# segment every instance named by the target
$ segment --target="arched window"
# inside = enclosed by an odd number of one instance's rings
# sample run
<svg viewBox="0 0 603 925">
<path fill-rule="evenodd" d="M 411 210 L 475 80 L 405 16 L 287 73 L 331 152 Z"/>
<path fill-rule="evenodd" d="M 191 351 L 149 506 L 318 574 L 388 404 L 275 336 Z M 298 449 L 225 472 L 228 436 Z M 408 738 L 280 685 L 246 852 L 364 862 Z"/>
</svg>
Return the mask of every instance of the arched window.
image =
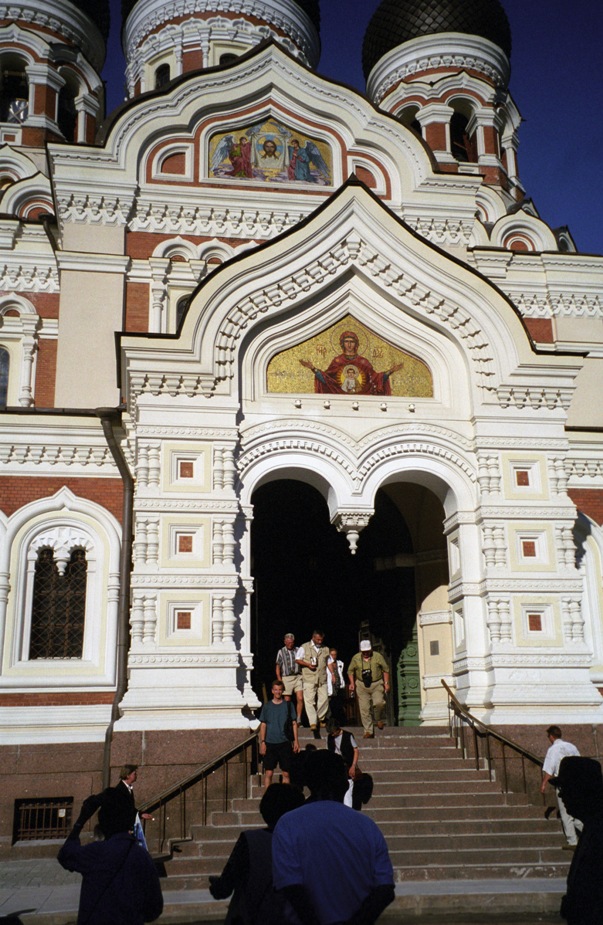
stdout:
<svg viewBox="0 0 603 925">
<path fill-rule="evenodd" d="M 38 552 L 34 576 L 29 659 L 82 659 L 86 602 L 86 586 L 87 566 L 85 549 L 75 548 L 71 552 L 67 562 L 56 562 L 54 551 L 51 547 L 43 547 Z"/>
<path fill-rule="evenodd" d="M 185 314 L 187 309 L 190 302 L 190 296 L 187 295 L 180 298 L 177 303 L 176 308 L 176 328 L 178 329 Z"/>
<path fill-rule="evenodd" d="M 58 104 L 57 123 L 62 134 L 67 141 L 73 142 L 77 141 L 77 114 L 75 100 L 77 93 L 77 89 L 71 83 L 67 83 L 61 89 L 59 95 Z"/>
<path fill-rule="evenodd" d="M 160 89 L 165 86 L 170 82 L 171 74 L 169 64 L 161 64 L 155 71 L 155 90 Z"/>
<path fill-rule="evenodd" d="M 6 408 L 8 400 L 8 383 L 10 359 L 8 351 L 4 348 L 0 348 L 0 408 Z"/>
<path fill-rule="evenodd" d="M 422 128 L 420 123 L 417 118 L 419 110 L 419 106 L 407 106 L 400 114 L 400 120 L 402 124 L 415 130 L 418 134 L 422 136 Z"/>
<path fill-rule="evenodd" d="M 0 121 L 12 123 L 22 123 L 28 118 L 28 100 L 29 96 L 28 83 L 23 63 L 19 58 L 3 57 L 0 63 Z"/>
<path fill-rule="evenodd" d="M 219 61 L 219 65 L 223 66 L 231 64 L 237 60 L 238 56 L 239 55 L 230 52 L 220 55 Z"/>
<path fill-rule="evenodd" d="M 455 111 L 452 116 L 450 124 L 451 150 L 452 155 L 460 162 L 474 162 L 477 160 L 474 140 L 468 133 L 468 118 L 461 112 Z"/>
</svg>

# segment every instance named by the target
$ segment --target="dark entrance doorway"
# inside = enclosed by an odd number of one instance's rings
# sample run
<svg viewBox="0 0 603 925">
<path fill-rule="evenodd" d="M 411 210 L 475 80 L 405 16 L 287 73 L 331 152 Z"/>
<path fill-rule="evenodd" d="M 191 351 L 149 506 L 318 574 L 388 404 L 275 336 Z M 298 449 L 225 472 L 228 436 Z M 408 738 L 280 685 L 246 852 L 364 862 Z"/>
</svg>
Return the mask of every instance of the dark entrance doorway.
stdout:
<svg viewBox="0 0 603 925">
<path fill-rule="evenodd" d="M 326 644 L 336 646 L 345 666 L 358 648 L 358 637 L 361 624 L 368 622 L 372 634 L 381 640 L 392 667 L 391 722 L 398 720 L 400 686 L 397 667 L 400 656 L 416 639 L 416 612 L 412 540 L 403 515 L 384 489 L 377 494 L 374 516 L 361 533 L 356 555 L 352 557 L 346 537 L 330 524 L 327 504 L 317 490 L 300 481 L 280 480 L 261 487 L 253 494 L 254 514 L 251 532 L 252 569 L 255 589 L 252 604 L 252 645 L 255 663 L 253 686 L 260 699 L 273 678 L 275 657 L 285 632 L 293 632 L 298 643 L 306 642 L 314 628 L 324 628 Z M 417 681 L 419 659 L 415 659 Z M 419 719 L 417 704 L 415 722 Z"/>
</svg>

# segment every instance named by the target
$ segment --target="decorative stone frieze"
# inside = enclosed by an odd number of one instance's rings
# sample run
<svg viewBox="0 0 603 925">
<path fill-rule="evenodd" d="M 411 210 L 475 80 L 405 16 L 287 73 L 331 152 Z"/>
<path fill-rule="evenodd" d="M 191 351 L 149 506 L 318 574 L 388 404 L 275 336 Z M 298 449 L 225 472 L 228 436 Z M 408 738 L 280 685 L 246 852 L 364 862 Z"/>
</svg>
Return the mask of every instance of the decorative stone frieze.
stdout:
<svg viewBox="0 0 603 925">
<path fill-rule="evenodd" d="M 0 289 L 9 292 L 56 293 L 60 290 L 58 269 L 54 260 L 50 263 L 43 259 L 31 263 L 31 258 L 18 256 L 15 260 L 5 262 L 0 269 Z"/>
<path fill-rule="evenodd" d="M 501 385 L 496 390 L 499 405 L 503 408 L 514 407 L 518 409 L 529 407 L 535 410 L 542 410 L 546 409 L 553 410 L 560 408 L 567 411 L 570 407 L 573 390 L 562 387 L 516 387 Z"/>
<path fill-rule="evenodd" d="M 205 204 L 169 206 L 163 201 L 137 200 L 135 213 L 127 225 L 130 231 L 222 238 L 231 238 L 244 240 L 263 241 L 275 237 L 307 217 L 307 208 L 289 209 L 267 208 L 259 209 L 239 208 L 234 205 L 227 207 L 213 207 Z"/>
</svg>

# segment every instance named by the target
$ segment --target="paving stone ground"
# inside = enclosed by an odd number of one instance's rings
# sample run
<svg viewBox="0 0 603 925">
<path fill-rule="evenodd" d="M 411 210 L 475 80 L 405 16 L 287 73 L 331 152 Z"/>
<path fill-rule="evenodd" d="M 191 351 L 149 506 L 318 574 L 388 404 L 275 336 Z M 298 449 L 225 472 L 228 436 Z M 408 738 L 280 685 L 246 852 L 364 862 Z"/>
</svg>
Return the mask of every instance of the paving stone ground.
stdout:
<svg viewBox="0 0 603 925">
<path fill-rule="evenodd" d="M 398 884 L 396 902 L 380 919 L 381 925 L 486 925 L 562 925 L 562 921 L 555 911 L 527 916 L 515 913 L 499 916 L 494 905 L 492 916 L 471 914 L 472 903 L 481 895 L 493 893 L 502 899 L 503 894 L 519 896 L 536 888 L 547 897 L 548 909 L 557 910 L 565 882 L 548 880 L 534 881 L 511 881 L 443 881 Z M 33 860 L 6 860 L 0 863 L 0 925 L 74 925 L 76 919 L 81 877 L 63 870 L 53 857 Z M 214 903 L 207 890 L 169 891 L 169 876 L 163 883 L 166 910 L 160 921 L 168 925 L 223 925 L 227 903 Z M 425 915 L 409 911 L 408 904 L 421 898 L 438 896 L 451 906 L 449 912 Z"/>
</svg>

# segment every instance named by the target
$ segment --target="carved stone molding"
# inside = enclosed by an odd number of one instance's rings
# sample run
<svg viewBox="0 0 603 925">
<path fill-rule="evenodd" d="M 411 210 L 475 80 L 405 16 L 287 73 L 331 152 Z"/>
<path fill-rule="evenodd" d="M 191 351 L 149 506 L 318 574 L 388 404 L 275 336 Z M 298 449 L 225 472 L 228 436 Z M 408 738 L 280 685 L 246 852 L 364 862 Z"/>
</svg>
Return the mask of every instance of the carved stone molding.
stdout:
<svg viewBox="0 0 603 925">
<path fill-rule="evenodd" d="M 352 555 L 356 554 L 359 535 L 362 529 L 366 527 L 373 513 L 365 509 L 361 511 L 356 510 L 338 511 L 332 521 L 339 532 L 345 533 L 350 549 Z"/>
<path fill-rule="evenodd" d="M 420 627 L 439 625 L 453 625 L 452 612 L 448 610 L 443 610 L 443 611 L 424 613 L 419 613 L 418 619 Z"/>
<path fill-rule="evenodd" d="M 223 652 L 225 653 L 207 654 L 196 653 L 184 654 L 147 654 L 137 653 L 129 655 L 129 665 L 133 667 L 186 666 L 237 668 L 239 664 L 239 657 L 237 653 Z"/>
<path fill-rule="evenodd" d="M 257 446 L 244 453 L 238 458 L 237 465 L 240 477 L 243 479 L 247 470 L 259 459 L 268 456 L 285 452 L 294 452 L 312 454 L 318 454 L 324 458 L 330 459 L 337 467 L 343 469 L 353 480 L 357 471 L 353 466 L 343 455 L 327 444 L 319 442 L 317 438 L 300 438 L 292 437 L 285 439 L 277 439 Z"/>
<path fill-rule="evenodd" d="M 554 410 L 561 406 L 565 411 L 569 409 L 573 393 L 572 389 L 560 387 L 514 387 L 502 385 L 496 389 L 498 401 L 501 408 L 515 407 L 519 409 L 530 407 L 535 410 L 543 409 Z"/>
<path fill-rule="evenodd" d="M 177 426 L 141 424 L 136 427 L 136 434 L 137 438 L 157 439 L 161 438 L 176 439 L 190 439 L 197 443 L 207 442 L 216 440 L 225 441 L 231 441 L 234 446 L 238 441 L 238 432 L 236 428 L 216 428 L 175 425 Z"/>
<path fill-rule="evenodd" d="M 603 458 L 592 456 L 588 458 L 571 458 L 571 456 L 565 460 L 565 470 L 568 478 L 574 486 L 580 487 L 576 484 L 583 480 L 588 481 L 594 487 L 600 487 L 603 483 Z"/>
<path fill-rule="evenodd" d="M 137 496 L 136 509 L 138 513 L 155 512 L 171 513 L 186 512 L 193 512 L 199 514 L 237 514 L 239 510 L 238 501 L 229 499 L 219 500 L 206 500 L 201 493 L 189 499 L 181 499 L 175 500 L 165 496 L 158 498 L 147 498 L 142 494 Z"/>
<path fill-rule="evenodd" d="M 465 657 L 454 660 L 454 672 L 456 676 L 472 671 L 491 671 L 499 668 L 503 669 L 508 668 L 550 668 L 554 669 L 563 668 L 589 668 L 592 662 L 592 654 L 561 651 L 545 653 L 540 651 L 489 654 L 483 657 Z"/>
<path fill-rule="evenodd" d="M 119 474 L 111 453 L 107 446 L 63 445 L 34 445 L 27 443 L 19 444 L 15 442 L 0 444 L 0 463 L 8 465 L 13 464 L 28 466 L 53 466 L 53 474 L 58 474 L 62 467 L 79 467 L 111 470 L 112 475 Z"/>
<path fill-rule="evenodd" d="M 539 318 L 567 317 L 588 318 L 603 318 L 603 302 L 598 294 L 593 295 L 576 291 L 570 294 L 556 295 L 544 294 L 524 291 L 520 293 L 516 292 L 513 287 L 502 285 L 503 289 L 515 303 L 524 317 Z M 578 288 L 580 283 L 574 282 Z"/>
<path fill-rule="evenodd" d="M 95 196 L 83 192 L 78 194 L 74 193 L 61 195 L 57 193 L 57 214 L 63 223 L 84 223 L 88 225 L 117 226 L 125 226 L 131 209 L 131 199 L 121 199 L 119 195 L 99 194 Z"/>
<path fill-rule="evenodd" d="M 0 269 L 0 289 L 7 292 L 57 293 L 60 288 L 58 270 L 55 262 L 49 265 L 44 266 L 45 260 L 34 263 L 28 263 L 27 257 L 20 258 L 18 260 L 5 263 Z"/>
<path fill-rule="evenodd" d="M 461 469 L 468 479 L 474 484 L 477 480 L 476 471 L 456 453 L 445 447 L 425 442 L 409 441 L 408 444 L 397 444 L 383 448 L 375 452 L 359 469 L 359 476 L 363 480 L 369 475 L 371 471 L 385 460 L 394 457 L 411 456 L 419 458 L 434 457 L 443 459 L 457 468 Z"/>
<path fill-rule="evenodd" d="M 243 209 L 235 207 L 213 207 L 205 204 L 193 205 L 189 204 L 172 207 L 163 201 L 142 201 L 137 202 L 135 214 L 129 223 L 129 230 L 177 235 L 190 235 L 204 237 L 237 239 L 243 242 L 251 241 L 256 242 L 270 240 L 307 217 L 307 210 L 297 212 L 275 209 Z"/>
<path fill-rule="evenodd" d="M 172 587 L 193 588 L 197 590 L 205 590 L 215 588 L 222 590 L 237 591 L 240 586 L 239 576 L 234 571 L 228 574 L 208 574 L 200 570 L 194 573 L 180 573 L 176 574 L 162 573 L 145 574 L 140 572 L 134 571 L 131 579 L 133 588 L 149 588 L 158 589 Z"/>
<path fill-rule="evenodd" d="M 563 520 L 572 523 L 575 519 L 575 507 L 569 498 L 566 507 L 533 507 L 527 504 L 520 507 L 516 506 L 516 501 L 508 506 L 498 506 L 482 505 L 480 511 L 482 520 L 497 519 L 508 521 L 516 520 L 527 521 L 537 520 L 558 522 Z"/>
<path fill-rule="evenodd" d="M 290 303 L 327 283 L 332 284 L 333 280 L 351 265 L 360 267 L 367 275 L 408 303 L 418 312 L 435 318 L 449 330 L 453 330 L 463 341 L 473 364 L 477 383 L 488 392 L 493 389 L 494 366 L 491 348 L 469 311 L 461 306 L 433 294 L 431 290 L 391 263 L 355 233 L 350 233 L 303 268 L 246 298 L 232 309 L 225 321 L 216 343 L 215 363 L 223 368 L 226 376 L 232 376 L 230 369 L 235 362 L 242 332 L 261 315 L 281 308 L 283 304 Z"/>
<path fill-rule="evenodd" d="M 468 246 L 472 243 L 473 221 L 467 221 L 450 218 L 430 219 L 408 217 L 405 220 L 414 231 L 429 241 L 439 245 L 459 245 Z"/>
<path fill-rule="evenodd" d="M 475 442 L 478 451 L 516 450 L 520 449 L 528 451 L 543 451 L 554 452 L 558 454 L 565 454 L 568 449 L 568 441 L 566 437 L 561 437 L 549 438 L 534 436 L 534 438 L 523 437 L 511 438 L 502 436 L 490 437 L 479 436 Z"/>
</svg>

